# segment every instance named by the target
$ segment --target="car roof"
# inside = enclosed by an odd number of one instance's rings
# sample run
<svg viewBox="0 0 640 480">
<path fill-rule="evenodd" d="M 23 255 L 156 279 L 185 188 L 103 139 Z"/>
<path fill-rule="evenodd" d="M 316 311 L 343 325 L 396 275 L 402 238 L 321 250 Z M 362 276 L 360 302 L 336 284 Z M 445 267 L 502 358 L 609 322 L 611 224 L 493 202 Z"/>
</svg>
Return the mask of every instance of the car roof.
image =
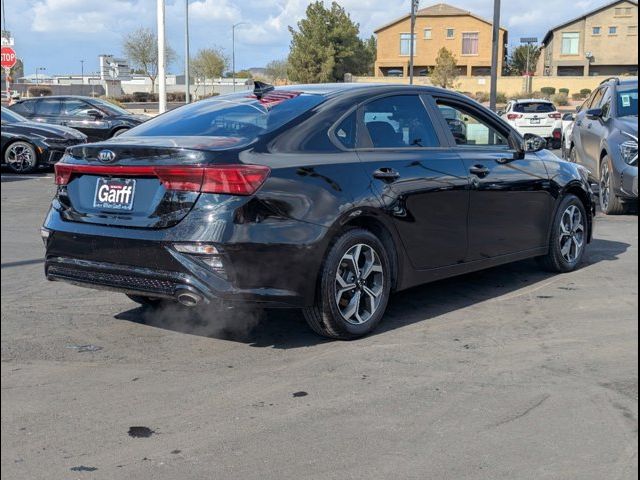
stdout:
<svg viewBox="0 0 640 480">
<path fill-rule="evenodd" d="M 545 103 L 552 104 L 553 102 L 549 100 L 545 99 L 536 99 L 533 98 L 529 99 L 516 99 L 511 101 L 516 104 L 521 103 Z"/>
<path fill-rule="evenodd" d="M 43 99 L 70 99 L 89 100 L 93 100 L 93 98 L 88 96 L 74 95 L 48 95 L 44 96 L 34 97 L 20 99 L 19 101 L 33 101 Z"/>
</svg>

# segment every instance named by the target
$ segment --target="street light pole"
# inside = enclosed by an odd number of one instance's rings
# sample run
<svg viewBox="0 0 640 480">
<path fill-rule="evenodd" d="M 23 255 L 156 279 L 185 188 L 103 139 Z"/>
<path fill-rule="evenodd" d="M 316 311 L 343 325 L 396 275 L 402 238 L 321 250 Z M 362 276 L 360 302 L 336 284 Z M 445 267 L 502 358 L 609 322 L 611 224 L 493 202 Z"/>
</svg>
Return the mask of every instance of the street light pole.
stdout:
<svg viewBox="0 0 640 480">
<path fill-rule="evenodd" d="M 81 66 L 81 94 L 85 93 L 84 92 L 84 60 L 80 60 Z"/>
<path fill-rule="evenodd" d="M 167 107 L 166 102 L 166 67 L 165 62 L 166 58 L 165 49 L 165 4 L 164 0 L 157 0 L 157 21 L 158 57 L 158 80 L 159 86 L 158 90 L 159 100 L 159 113 L 164 113 Z"/>
<path fill-rule="evenodd" d="M 415 31 L 416 15 L 419 5 L 419 0 L 412 0 L 411 5 L 410 38 L 410 50 L 409 73 L 409 83 L 412 85 L 414 81 L 414 71 L 415 37 Z"/>
<path fill-rule="evenodd" d="M 494 0 L 493 32 L 492 39 L 492 50 L 491 73 L 490 98 L 490 109 L 495 112 L 497 100 L 497 88 L 498 66 L 498 59 L 500 43 L 500 24 L 501 0 Z"/>
<path fill-rule="evenodd" d="M 190 103 L 190 60 L 189 37 L 189 0 L 185 0 L 185 82 L 186 86 L 185 93 L 185 103 Z"/>
<path fill-rule="evenodd" d="M 235 93 L 236 87 L 236 80 L 235 73 L 236 75 L 235 64 L 235 31 L 236 27 L 247 24 L 246 22 L 239 22 L 237 23 L 232 25 L 232 74 L 233 90 Z"/>
</svg>

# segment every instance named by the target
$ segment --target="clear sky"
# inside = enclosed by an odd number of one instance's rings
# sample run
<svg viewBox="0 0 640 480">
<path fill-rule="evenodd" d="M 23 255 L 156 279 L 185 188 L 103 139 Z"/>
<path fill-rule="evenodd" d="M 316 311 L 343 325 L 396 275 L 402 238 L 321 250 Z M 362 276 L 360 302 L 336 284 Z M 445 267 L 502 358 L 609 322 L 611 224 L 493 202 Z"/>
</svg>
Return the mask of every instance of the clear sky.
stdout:
<svg viewBox="0 0 640 480">
<path fill-rule="evenodd" d="M 25 74 L 33 73 L 36 67 L 46 67 L 46 74 L 80 73 L 80 60 L 85 60 L 85 73 L 98 70 L 97 56 L 102 53 L 121 54 L 122 35 L 141 26 L 155 28 L 156 0 L 2 0 L 6 14 L 3 19 L 16 41 L 15 49 L 25 64 Z M 309 0 L 190 0 L 191 55 L 199 48 L 216 45 L 231 53 L 231 24 L 238 22 L 248 22 L 236 30 L 236 55 L 237 69 L 264 66 L 269 60 L 286 58 L 290 42 L 289 25 L 294 25 L 303 15 Z M 537 36 L 541 39 L 549 28 L 609 2 L 609 0 L 502 0 L 502 25 L 509 29 L 510 43 L 515 43 L 523 36 Z M 337 0 L 360 26 L 362 37 L 369 36 L 375 28 L 407 13 L 410 8 L 410 0 Z M 177 74 L 181 69 L 184 47 L 184 0 L 166 0 L 167 34 L 168 42 L 182 58 L 169 69 Z M 450 0 L 450 4 L 490 19 L 493 11 L 493 0 Z M 439 2 L 422 0 L 420 6 L 426 7 Z"/>
</svg>

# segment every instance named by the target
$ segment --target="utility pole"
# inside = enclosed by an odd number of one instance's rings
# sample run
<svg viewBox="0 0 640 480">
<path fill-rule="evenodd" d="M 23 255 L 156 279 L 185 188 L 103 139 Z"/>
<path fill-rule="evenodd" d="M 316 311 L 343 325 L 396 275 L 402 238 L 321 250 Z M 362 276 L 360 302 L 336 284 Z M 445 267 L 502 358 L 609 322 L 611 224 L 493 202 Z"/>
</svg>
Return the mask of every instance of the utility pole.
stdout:
<svg viewBox="0 0 640 480">
<path fill-rule="evenodd" d="M 190 69 L 189 34 L 189 0 L 185 0 L 185 83 L 186 87 L 185 92 L 185 103 L 190 103 Z"/>
<path fill-rule="evenodd" d="M 166 110 L 166 67 L 165 63 L 166 59 L 165 46 L 165 4 L 164 0 L 157 0 L 157 20 L 158 56 L 158 77 L 159 113 L 164 113 Z"/>
<path fill-rule="evenodd" d="M 492 39 L 492 51 L 491 74 L 490 97 L 490 109 L 494 111 L 496 110 L 497 96 L 498 59 L 500 48 L 500 24 L 501 2 L 500 0 L 494 0 L 493 32 Z"/>
<path fill-rule="evenodd" d="M 419 5 L 419 0 L 412 0 L 411 5 L 411 16 L 410 39 L 410 50 L 409 73 L 409 81 L 410 85 L 413 85 L 414 79 L 414 67 L 415 41 L 415 30 L 416 16 Z"/>
<path fill-rule="evenodd" d="M 233 90 L 235 93 L 236 87 L 236 80 L 235 57 L 235 29 L 239 26 L 247 24 L 246 22 L 239 22 L 237 23 L 232 25 L 232 74 Z"/>
</svg>

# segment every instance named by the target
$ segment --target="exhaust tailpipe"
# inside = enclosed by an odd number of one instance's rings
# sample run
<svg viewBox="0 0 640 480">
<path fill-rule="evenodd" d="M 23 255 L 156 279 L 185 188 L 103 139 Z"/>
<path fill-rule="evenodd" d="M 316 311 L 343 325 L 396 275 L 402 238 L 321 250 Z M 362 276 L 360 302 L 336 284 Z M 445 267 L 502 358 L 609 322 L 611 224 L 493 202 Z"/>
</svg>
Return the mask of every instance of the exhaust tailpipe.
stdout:
<svg viewBox="0 0 640 480">
<path fill-rule="evenodd" d="M 184 306 L 190 307 L 194 307 L 198 305 L 204 299 L 198 294 L 187 290 L 183 290 L 178 293 L 176 297 L 178 302 Z"/>
</svg>

